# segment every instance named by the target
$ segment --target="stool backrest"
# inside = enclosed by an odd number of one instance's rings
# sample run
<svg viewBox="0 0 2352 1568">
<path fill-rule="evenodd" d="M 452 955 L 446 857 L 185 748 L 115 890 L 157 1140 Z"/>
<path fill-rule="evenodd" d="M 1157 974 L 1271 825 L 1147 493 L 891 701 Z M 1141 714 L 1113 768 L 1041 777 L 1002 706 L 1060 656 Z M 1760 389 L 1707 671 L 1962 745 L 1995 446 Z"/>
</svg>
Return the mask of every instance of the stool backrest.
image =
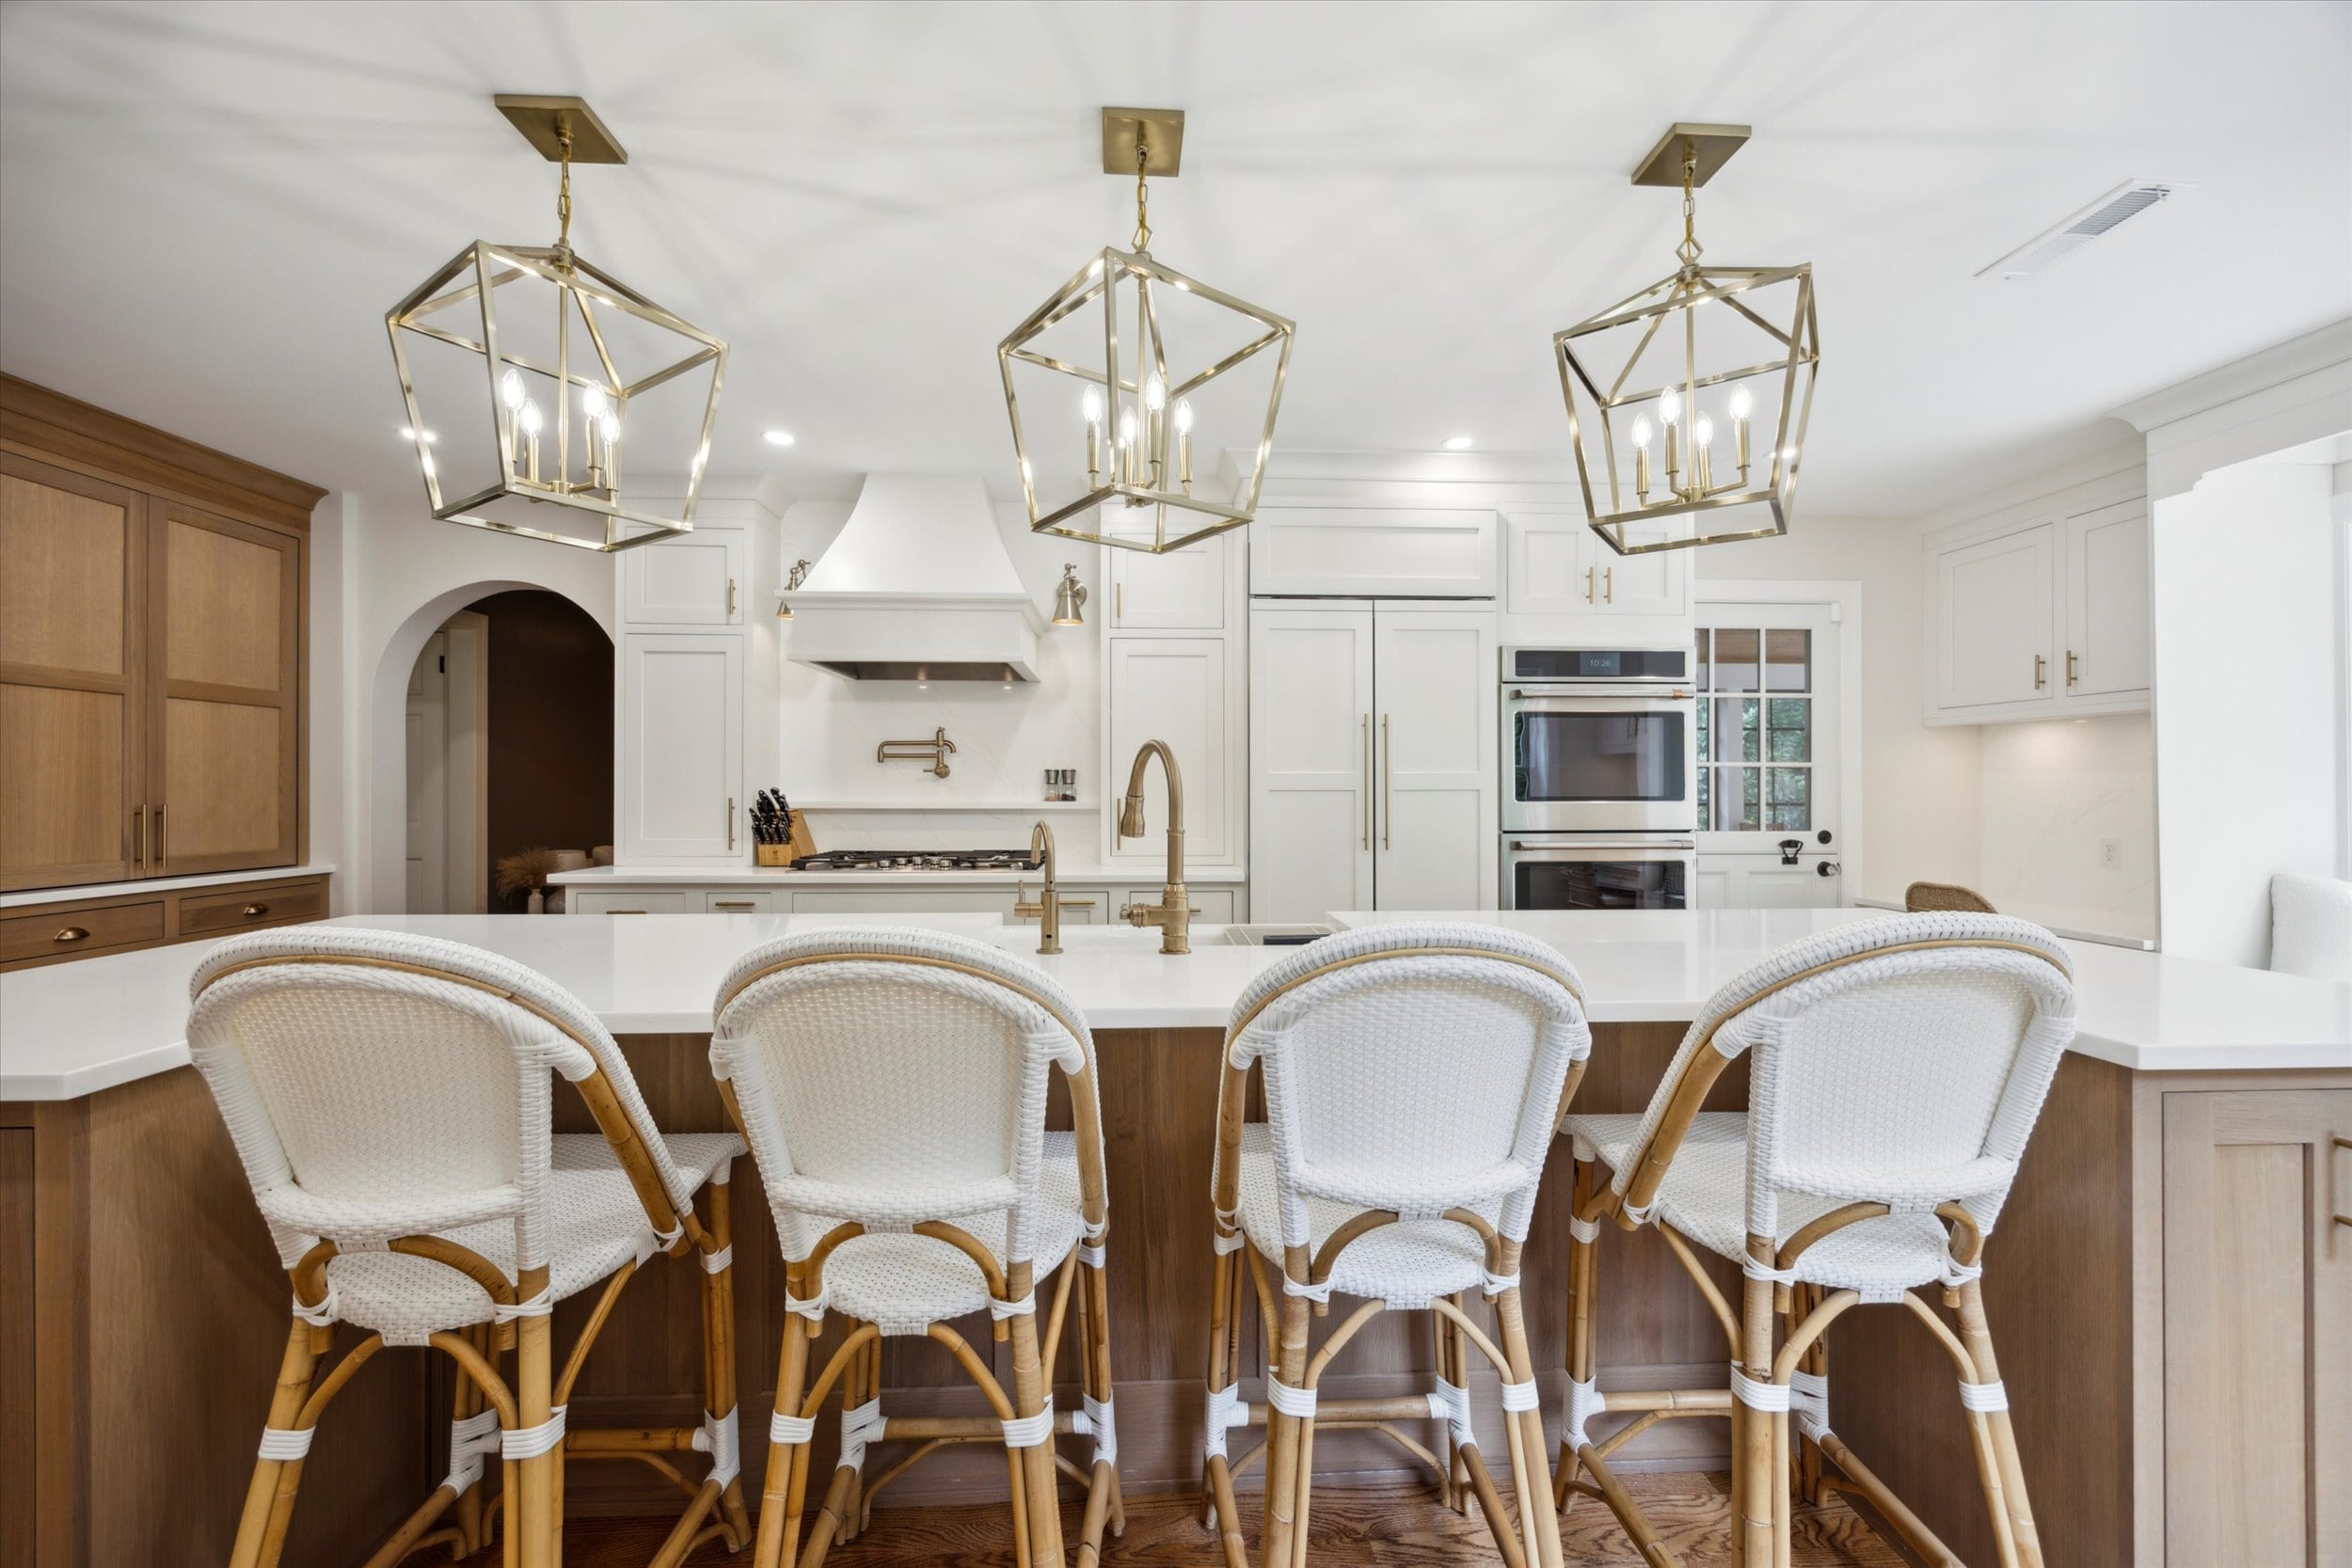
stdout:
<svg viewBox="0 0 2352 1568">
<path fill-rule="evenodd" d="M 1306 1243 L 1306 1197 L 1318 1196 L 1416 1218 L 1502 1198 L 1502 1231 L 1522 1239 L 1572 1067 L 1589 1054 L 1590 1037 L 1573 968 L 1549 945 L 1500 927 L 1413 922 L 1372 927 L 1310 943 L 1263 973 L 1237 1000 L 1229 1033 L 1216 1202 L 1230 1212 L 1236 1188 L 1241 1097 L 1251 1062 L 1261 1063 L 1287 1245 Z"/>
<path fill-rule="evenodd" d="M 1726 1061 L 1750 1053 L 1748 1211 L 1751 1232 L 1774 1234 L 1781 1191 L 1915 1211 L 1957 1201 L 1986 1230 L 1997 1215 L 2075 1022 L 2069 959 L 2052 933 L 2025 921 L 1985 913 L 1944 912 L 1899 915 L 1838 927 L 1784 947 L 1721 988 L 1693 1024 L 1647 1112 L 1636 1148 L 1614 1181 L 1635 1206 L 1645 1206 L 1663 1169 L 1705 1088 Z"/>
<path fill-rule="evenodd" d="M 499 1218 L 516 1224 L 518 1269 L 547 1261 L 545 1183 L 551 1158 L 552 1074 L 579 1082 L 636 1183 L 653 1231 L 675 1234 L 693 1189 L 671 1164 L 613 1038 L 575 998 L 535 972 L 478 948 L 410 933 L 315 925 L 230 939 L 207 956 L 191 980 L 191 1056 L 214 1095 L 288 1268 L 322 1238 L 346 1251 Z"/>
<path fill-rule="evenodd" d="M 1057 1067 L 1070 1078 L 1090 1227 L 1102 1225 L 1101 1147 L 1090 1035 L 1075 1003 L 1038 967 L 979 942 L 932 930 L 877 927 L 834 928 L 788 936 L 745 955 L 723 981 L 714 1013 L 711 1069 L 731 1088 L 790 1259 L 803 1259 L 819 1239 L 805 1223 L 811 1214 L 889 1228 L 1006 1209 L 1008 1260 L 1028 1259 L 1049 1084 Z"/>
</svg>

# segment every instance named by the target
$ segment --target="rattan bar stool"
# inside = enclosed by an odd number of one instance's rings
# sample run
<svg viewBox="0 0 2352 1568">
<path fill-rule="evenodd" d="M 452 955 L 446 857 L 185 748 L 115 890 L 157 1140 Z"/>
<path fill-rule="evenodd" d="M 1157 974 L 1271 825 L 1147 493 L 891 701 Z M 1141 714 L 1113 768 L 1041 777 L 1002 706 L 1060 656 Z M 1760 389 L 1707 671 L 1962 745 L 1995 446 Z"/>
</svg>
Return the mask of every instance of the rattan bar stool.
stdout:
<svg viewBox="0 0 2352 1568">
<path fill-rule="evenodd" d="M 1268 1568 L 1293 1568 L 1305 1560 L 1314 1432 L 1320 1427 L 1372 1427 L 1432 1466 L 1449 1507 L 1475 1494 L 1507 1564 L 1555 1568 L 1562 1557 L 1519 1291 L 1521 1254 L 1549 1144 L 1591 1048 L 1577 977 L 1549 946 L 1498 927 L 1403 923 L 1343 934 L 1308 944 L 1264 972 L 1238 999 L 1227 1035 L 1219 1101 L 1203 1491 L 1229 1568 L 1245 1566 L 1233 1478 L 1262 1456 L 1266 1464 L 1263 1557 Z M 1431 1311 L 1438 1369 L 1427 1395 L 1320 1400 L 1320 1377 L 1357 1333 L 1383 1310 Z M 1472 1346 L 1499 1372 L 1517 1505 L 1515 1526 L 1481 1457 L 1468 1390 Z M 1250 1281 L 1269 1349 L 1266 1404 L 1243 1402 L 1239 1386 L 1245 1276 Z M 1310 1354 L 1310 1317 L 1327 1315 L 1333 1291 L 1363 1299 Z M 1236 1462 L 1226 1452 L 1229 1430 L 1263 1425 L 1265 1440 Z M 1251 1068 L 1262 1071 L 1267 1120 L 1244 1123 Z M 1491 1338 L 1463 1309 L 1470 1291 L 1493 1301 L 1497 1331 Z M 1428 1448 L 1397 1423 L 1435 1422 Z"/>
<path fill-rule="evenodd" d="M 787 1311 L 755 1561 L 811 1568 L 867 1518 L 875 1493 L 943 1444 L 1001 1444 L 1007 1456 L 1017 1557 L 1023 1566 L 1064 1563 L 1057 1468 L 1087 1487 L 1077 1563 L 1092 1568 L 1105 1529 L 1122 1530 L 1109 1357 L 1103 1151 L 1090 1032 L 1069 996 L 1038 967 L 967 938 L 903 927 L 836 928 L 789 937 L 749 953 L 725 976 L 716 1004 L 711 1066 L 757 1161 L 786 1258 Z M 990 1403 L 991 1416 L 885 1416 L 881 1407 L 881 1338 L 924 1336 L 946 1348 Z M 841 1455 L 803 1549 L 800 1539 L 815 1421 L 837 1382 L 842 1386 Z M 1084 1409 L 1056 1412 L 1051 1373 L 1074 1297 Z M 951 1322 L 985 1310 L 1012 1352 L 1009 1393 Z M 849 1322 L 848 1338 L 812 1378 L 809 1351 L 830 1310 Z M 1047 1091 L 1057 1069 L 1067 1082 L 1075 1132 L 1046 1132 Z M 918 1447 L 868 1485 L 863 1475 L 868 1448 L 905 1439 Z M 1059 1456 L 1057 1438 L 1075 1432 L 1093 1440 L 1086 1469 Z M 1041 1332 L 1036 1279 L 1055 1276 Z"/>
<path fill-rule="evenodd" d="M 219 1107 L 293 1283 L 293 1323 L 231 1558 L 232 1568 L 267 1568 L 278 1560 L 314 1428 L 328 1402 L 383 1345 L 435 1345 L 460 1368 L 452 1423 L 450 1474 L 369 1561 L 385 1568 L 425 1544 L 448 1544 L 459 1557 L 481 1549 L 501 1509 L 507 1562 L 548 1568 L 561 1559 L 562 1465 L 566 1458 L 642 1459 L 678 1481 L 691 1499 L 655 1560 L 669 1565 L 714 1537 L 738 1549 L 750 1532 L 738 1474 L 728 1173 L 744 1146 L 731 1134 L 663 1135 L 654 1124 L 614 1039 L 577 1000 L 532 970 L 463 944 L 399 932 L 318 926 L 231 939 L 204 958 L 191 983 L 190 1051 Z M 564 1406 L 620 1290 L 657 1252 L 695 1259 L 704 1302 L 704 1422 L 693 1430 L 567 1430 Z M 604 1288 L 585 1328 L 558 1371 L 549 1318 L 555 1304 L 601 1281 Z M 555 1075 L 571 1081 L 601 1131 L 564 1136 L 551 1132 Z M 339 1323 L 368 1331 L 329 1370 L 321 1367 Z M 501 1461 L 501 1497 L 485 1505 L 481 1482 L 490 1455 Z M 681 1449 L 711 1455 L 700 1481 L 677 1471 Z"/>
<path fill-rule="evenodd" d="M 1902 914 L 1840 927 L 1787 946 L 1724 986 L 1706 1005 L 1643 1116 L 1569 1116 L 1577 1183 L 1568 1276 L 1568 1386 L 1554 1494 L 1565 1506 L 1575 1493 L 1603 1497 L 1650 1563 L 1677 1561 L 1611 1473 L 1610 1455 L 1658 1419 L 1701 1414 L 1732 1419 L 1735 1559 L 1755 1568 L 1789 1562 L 1793 1427 L 1795 1481 L 1812 1501 L 1827 1487 L 1864 1496 L 1925 1560 L 1959 1560 L 1831 1430 L 1825 1330 L 1857 1304 L 1897 1304 L 1913 1312 L 1952 1356 L 2002 1564 L 2042 1563 L 1981 1295 L 1982 1255 L 2074 1024 L 2069 959 L 2052 933 L 2024 921 L 1982 913 Z M 1611 1216 L 1626 1228 L 1653 1224 L 1711 1306 L 1729 1341 L 1729 1389 L 1601 1393 L 1594 1377 L 1597 1225 Z M 1724 1069 L 1745 1053 L 1752 1065 L 1746 1113 L 1698 1111 Z M 1694 1246 L 1741 1264 L 1745 1284 L 1736 1307 L 1712 1283 Z M 1597 1439 L 1589 1424 L 1602 1411 L 1634 1415 L 1631 1423 Z M 1951 1323 L 1917 1293 L 1941 1286 Z"/>
</svg>

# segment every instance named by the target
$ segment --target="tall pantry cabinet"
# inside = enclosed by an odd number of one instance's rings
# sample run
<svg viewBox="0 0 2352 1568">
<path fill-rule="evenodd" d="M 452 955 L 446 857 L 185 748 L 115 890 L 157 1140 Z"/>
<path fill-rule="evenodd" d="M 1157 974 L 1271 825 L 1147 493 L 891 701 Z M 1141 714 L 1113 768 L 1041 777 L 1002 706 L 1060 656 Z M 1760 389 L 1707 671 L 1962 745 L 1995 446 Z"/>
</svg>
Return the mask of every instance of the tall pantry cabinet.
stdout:
<svg viewBox="0 0 2352 1568">
<path fill-rule="evenodd" d="M 310 512 L 325 492 L 12 378 L 0 378 L 0 891 L 76 887 L 297 864 L 303 856 L 305 560 Z"/>
</svg>

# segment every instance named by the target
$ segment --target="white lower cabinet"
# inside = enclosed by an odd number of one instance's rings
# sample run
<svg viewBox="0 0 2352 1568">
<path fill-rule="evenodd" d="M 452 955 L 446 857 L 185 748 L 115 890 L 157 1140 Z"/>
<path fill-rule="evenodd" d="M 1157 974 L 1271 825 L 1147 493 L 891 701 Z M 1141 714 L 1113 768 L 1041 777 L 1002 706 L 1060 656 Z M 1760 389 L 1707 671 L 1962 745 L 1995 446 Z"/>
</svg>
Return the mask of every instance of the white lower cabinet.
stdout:
<svg viewBox="0 0 2352 1568">
<path fill-rule="evenodd" d="M 715 887 L 699 894 L 699 908 L 702 912 L 722 913 L 772 913 L 789 907 L 789 895 L 781 896 L 765 889 L 752 890 Z"/>
<path fill-rule="evenodd" d="M 739 862 L 742 859 L 745 639 L 735 635 L 629 633 L 623 636 L 615 795 L 619 815 L 616 858 L 623 863 L 671 864 L 699 861 Z"/>
<path fill-rule="evenodd" d="M 576 886 L 566 889 L 565 912 L 578 915 L 617 915 L 697 912 L 700 903 L 699 893 L 675 889 L 585 889 Z"/>
<path fill-rule="evenodd" d="M 1012 888 L 957 888 L 928 889 L 850 888 L 826 890 L 796 889 L 791 895 L 791 912 L 798 914 L 966 912 L 995 912 L 1009 916 L 1014 898 Z"/>
<path fill-rule="evenodd" d="M 1438 610 L 1395 602 L 1311 605 L 1260 603 L 1252 609 L 1251 745 L 1252 857 L 1249 899 L 1253 920 L 1276 923 L 1312 920 L 1343 909 L 1487 909 L 1496 905 L 1496 716 L 1498 674 L 1494 613 L 1489 610 Z"/>
</svg>

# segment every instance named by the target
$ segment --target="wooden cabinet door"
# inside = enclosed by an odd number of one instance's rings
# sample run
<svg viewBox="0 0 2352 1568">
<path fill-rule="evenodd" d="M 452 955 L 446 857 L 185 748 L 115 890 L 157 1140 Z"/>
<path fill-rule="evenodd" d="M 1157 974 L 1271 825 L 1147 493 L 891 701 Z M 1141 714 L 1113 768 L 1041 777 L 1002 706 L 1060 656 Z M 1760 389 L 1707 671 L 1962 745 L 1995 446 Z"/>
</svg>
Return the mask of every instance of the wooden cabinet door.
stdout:
<svg viewBox="0 0 2352 1568">
<path fill-rule="evenodd" d="M 2145 690 L 2151 686 L 2149 528 L 2145 501 L 2134 499 L 2068 518 L 2064 523 L 2066 667 L 2063 686 L 2068 696 L 2090 697 Z"/>
<path fill-rule="evenodd" d="M 2062 672 L 2052 669 L 2055 574 L 2053 526 L 2045 525 L 1944 551 L 1932 562 L 1939 643 L 1934 652 L 1935 707 L 1950 709 L 1988 704 L 2051 700 L 2062 688 Z"/>
<path fill-rule="evenodd" d="M 1261 922 L 1321 921 L 1329 911 L 1375 908 L 1375 758 L 1374 618 L 1371 609 L 1260 604 L 1250 614 L 1251 907 Z"/>
<path fill-rule="evenodd" d="M 618 846 L 621 861 L 658 863 L 742 861 L 745 639 L 728 634 L 625 634 L 622 641 L 621 715 L 615 789 L 620 820 Z"/>
<path fill-rule="evenodd" d="M 130 490 L 0 452 L 0 890 L 116 881 L 137 876 L 153 854 L 135 818 L 145 800 L 147 669 L 140 601 L 147 557 L 146 498 Z"/>
<path fill-rule="evenodd" d="M 1377 908 L 1399 910 L 1488 910 L 1496 905 L 1498 762 L 1496 621 L 1492 611 L 1420 610 L 1382 602 L 1374 613 L 1376 778 L 1375 840 Z"/>
<path fill-rule="evenodd" d="M 301 546 L 297 538 L 160 499 L 151 499 L 147 609 L 150 673 L 155 693 L 150 723 L 150 800 L 155 808 L 148 866 L 150 873 L 176 875 L 291 864 L 298 858 Z"/>
<path fill-rule="evenodd" d="M 2352 1230 L 2334 1218 L 2352 1212 L 2352 1152 L 2334 1141 L 2352 1138 L 2352 1089 L 2170 1092 L 2163 1098 L 2164 1382 L 2167 1561 L 2213 1568 L 2337 1568 L 2352 1560 Z"/>
</svg>

